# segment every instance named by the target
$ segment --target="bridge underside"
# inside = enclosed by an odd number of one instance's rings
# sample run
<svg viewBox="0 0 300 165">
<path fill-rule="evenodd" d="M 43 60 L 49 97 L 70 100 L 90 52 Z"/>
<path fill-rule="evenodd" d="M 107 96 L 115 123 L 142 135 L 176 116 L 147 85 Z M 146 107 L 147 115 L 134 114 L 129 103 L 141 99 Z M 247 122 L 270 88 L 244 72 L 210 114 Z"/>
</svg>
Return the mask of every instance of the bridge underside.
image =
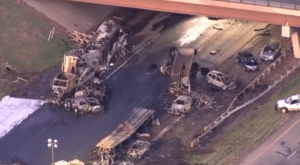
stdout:
<svg viewBox="0 0 300 165">
<path fill-rule="evenodd" d="M 82 2 L 100 4 L 118 6 L 151 10 L 167 12 L 187 14 L 194 15 L 205 15 L 215 17 L 235 19 L 246 20 L 258 22 L 262 22 L 281 25 L 291 27 L 300 27 L 300 10 L 296 10 L 263 6 L 254 5 L 238 3 L 220 1 L 208 0 L 72 0 Z M 293 28 L 288 35 L 292 39 L 295 56 L 296 57 L 300 58 L 299 40 L 298 33 L 298 28 Z"/>
</svg>

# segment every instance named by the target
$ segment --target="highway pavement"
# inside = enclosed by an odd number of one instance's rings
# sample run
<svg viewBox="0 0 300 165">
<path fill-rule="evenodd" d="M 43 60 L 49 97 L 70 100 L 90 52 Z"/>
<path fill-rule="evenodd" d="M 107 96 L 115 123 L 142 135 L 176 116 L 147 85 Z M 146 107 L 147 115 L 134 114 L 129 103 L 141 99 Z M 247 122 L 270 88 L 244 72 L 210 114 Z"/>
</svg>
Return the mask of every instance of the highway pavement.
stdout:
<svg viewBox="0 0 300 165">
<path fill-rule="evenodd" d="M 242 161 L 241 165 L 299 165 L 300 163 L 300 114 L 292 112 L 290 113 L 294 113 L 292 118 L 282 127 L 278 130 L 261 145 L 251 153 Z"/>
</svg>

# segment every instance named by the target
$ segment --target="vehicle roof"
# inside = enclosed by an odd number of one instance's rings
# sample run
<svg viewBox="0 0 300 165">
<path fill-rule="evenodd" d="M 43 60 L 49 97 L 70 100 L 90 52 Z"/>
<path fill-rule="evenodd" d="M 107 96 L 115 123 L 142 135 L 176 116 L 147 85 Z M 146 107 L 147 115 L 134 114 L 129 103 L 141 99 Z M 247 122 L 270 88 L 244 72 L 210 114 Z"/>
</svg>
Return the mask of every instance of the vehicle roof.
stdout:
<svg viewBox="0 0 300 165">
<path fill-rule="evenodd" d="M 178 100 L 186 100 L 192 98 L 192 97 L 184 95 L 180 95 L 182 96 L 179 96 L 175 99 Z"/>
<path fill-rule="evenodd" d="M 297 95 L 293 95 L 289 97 L 293 99 L 293 100 L 298 99 L 300 99 L 300 94 L 295 94 Z"/>
<path fill-rule="evenodd" d="M 239 52 L 240 55 L 244 57 L 253 57 L 253 55 L 250 51 L 246 50 Z"/>
<path fill-rule="evenodd" d="M 274 39 L 271 39 L 267 44 L 266 46 L 268 46 L 272 47 L 279 43 L 279 41 Z"/>
<path fill-rule="evenodd" d="M 180 55 L 185 56 L 193 56 L 195 52 L 195 48 L 189 47 L 176 47 L 176 50 Z"/>
<path fill-rule="evenodd" d="M 209 74 L 215 74 L 219 75 L 219 74 L 229 77 L 227 75 L 223 73 L 216 70 L 213 70 L 208 73 Z"/>
</svg>

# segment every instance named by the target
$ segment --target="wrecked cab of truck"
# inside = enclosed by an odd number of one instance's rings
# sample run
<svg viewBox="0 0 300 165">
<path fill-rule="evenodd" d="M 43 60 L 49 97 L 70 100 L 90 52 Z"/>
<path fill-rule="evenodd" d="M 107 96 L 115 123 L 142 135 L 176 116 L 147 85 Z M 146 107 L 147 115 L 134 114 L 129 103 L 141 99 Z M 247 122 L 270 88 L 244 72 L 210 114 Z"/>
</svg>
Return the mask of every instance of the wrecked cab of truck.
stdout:
<svg viewBox="0 0 300 165">
<path fill-rule="evenodd" d="M 191 108 L 193 102 L 193 98 L 191 96 L 187 96 L 181 95 L 183 96 L 180 96 L 175 100 L 171 106 L 171 107 L 172 108 L 168 109 L 168 113 L 171 114 L 178 115 L 183 114 L 189 111 Z"/>
</svg>

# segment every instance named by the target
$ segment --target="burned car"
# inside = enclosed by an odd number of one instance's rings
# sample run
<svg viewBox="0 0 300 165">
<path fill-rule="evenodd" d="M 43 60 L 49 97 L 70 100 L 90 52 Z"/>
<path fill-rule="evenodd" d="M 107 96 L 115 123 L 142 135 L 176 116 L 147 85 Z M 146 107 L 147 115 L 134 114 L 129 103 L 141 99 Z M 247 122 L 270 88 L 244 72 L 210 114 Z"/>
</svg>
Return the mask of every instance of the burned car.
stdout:
<svg viewBox="0 0 300 165">
<path fill-rule="evenodd" d="M 104 108 L 103 107 L 100 103 L 96 98 L 89 97 L 87 98 L 69 98 L 65 100 L 64 107 L 68 110 L 74 110 L 74 112 L 78 114 L 91 113 L 102 113 L 104 112 Z"/>
<path fill-rule="evenodd" d="M 151 143 L 145 140 L 138 140 L 136 141 L 132 144 L 127 152 L 127 154 L 130 158 L 135 159 L 140 159 L 143 154 L 147 151 L 148 151 L 151 144 Z"/>
<path fill-rule="evenodd" d="M 193 98 L 189 96 L 182 95 L 182 96 L 177 97 L 177 98 L 173 103 L 170 109 L 168 109 L 168 113 L 171 114 L 178 115 L 182 113 L 185 113 L 190 110 L 191 107 L 193 102 Z"/>
<path fill-rule="evenodd" d="M 275 108 L 275 110 L 278 110 L 282 112 L 282 113 L 286 113 L 290 111 L 299 111 L 300 109 L 300 94 L 295 94 L 297 95 L 293 95 L 287 98 L 282 100 L 278 100 L 276 103 Z"/>
<path fill-rule="evenodd" d="M 216 86 L 224 90 L 232 90 L 236 89 L 236 87 L 235 78 L 231 79 L 226 75 L 225 74 L 215 70 L 212 70 L 214 71 L 210 71 L 207 75 L 206 78 L 208 83 Z"/>
</svg>

